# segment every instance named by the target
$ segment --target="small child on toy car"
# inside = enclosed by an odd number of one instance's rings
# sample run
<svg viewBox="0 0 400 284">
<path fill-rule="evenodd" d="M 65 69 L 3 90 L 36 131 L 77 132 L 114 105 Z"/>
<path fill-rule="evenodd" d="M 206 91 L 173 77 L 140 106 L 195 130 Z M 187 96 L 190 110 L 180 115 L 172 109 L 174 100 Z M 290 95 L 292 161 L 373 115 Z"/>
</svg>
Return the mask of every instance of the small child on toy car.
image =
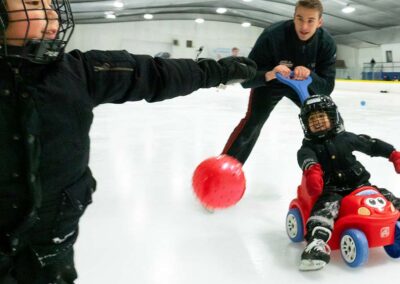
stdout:
<svg viewBox="0 0 400 284">
<path fill-rule="evenodd" d="M 308 193 L 312 196 L 319 196 L 306 223 L 307 233 L 305 237 L 308 243 L 301 256 L 300 270 L 315 270 L 323 268 L 330 261 L 330 249 L 327 243 L 331 237 L 334 221 L 338 216 L 341 199 L 355 189 L 363 185 L 369 185 L 370 174 L 351 152 L 358 151 L 371 156 L 379 156 L 387 158 L 394 164 L 396 172 L 400 174 L 400 152 L 396 151 L 393 146 L 383 141 L 364 135 L 358 135 L 345 131 L 342 119 L 335 104 L 329 96 L 312 95 L 305 101 L 299 116 L 305 137 L 297 155 L 299 165 L 303 171 Z M 379 192 L 383 194 L 387 200 L 391 201 L 396 208 L 400 210 L 400 199 L 384 188 L 376 188 Z"/>
</svg>

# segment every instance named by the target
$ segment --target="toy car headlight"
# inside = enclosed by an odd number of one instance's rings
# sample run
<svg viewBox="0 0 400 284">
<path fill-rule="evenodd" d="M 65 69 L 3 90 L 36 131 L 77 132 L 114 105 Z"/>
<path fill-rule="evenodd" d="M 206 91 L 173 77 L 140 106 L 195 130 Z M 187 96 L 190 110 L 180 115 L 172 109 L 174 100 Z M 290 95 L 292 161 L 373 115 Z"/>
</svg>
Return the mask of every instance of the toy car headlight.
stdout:
<svg viewBox="0 0 400 284">
<path fill-rule="evenodd" d="M 365 207 L 361 207 L 358 209 L 358 213 L 359 215 L 363 215 L 367 216 L 371 215 L 371 211 L 367 208 Z"/>
</svg>

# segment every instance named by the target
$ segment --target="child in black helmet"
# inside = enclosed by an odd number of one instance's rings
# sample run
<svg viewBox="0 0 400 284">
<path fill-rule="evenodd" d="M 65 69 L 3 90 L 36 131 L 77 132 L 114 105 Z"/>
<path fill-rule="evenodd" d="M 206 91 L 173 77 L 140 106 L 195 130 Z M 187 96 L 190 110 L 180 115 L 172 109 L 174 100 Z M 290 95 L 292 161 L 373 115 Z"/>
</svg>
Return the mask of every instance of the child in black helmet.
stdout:
<svg viewBox="0 0 400 284">
<path fill-rule="evenodd" d="M 370 174 L 351 152 L 359 151 L 371 156 L 379 156 L 387 158 L 394 164 L 396 172 L 400 174 L 400 152 L 396 151 L 393 146 L 383 141 L 364 135 L 358 135 L 345 131 L 342 119 L 335 104 L 329 96 L 321 96 L 315 95 L 309 97 L 301 108 L 300 119 L 305 136 L 301 147 L 298 152 L 298 162 L 303 172 L 306 182 L 308 193 L 313 196 L 318 196 L 306 225 L 307 229 L 306 239 L 308 243 L 301 256 L 300 270 L 317 270 L 325 266 L 330 261 L 330 250 L 327 243 L 330 238 L 334 223 L 339 211 L 341 198 L 362 185 L 369 185 Z M 382 188 L 377 188 L 396 208 L 400 209 L 400 200 L 387 190 Z"/>
<path fill-rule="evenodd" d="M 72 284 L 77 277 L 74 265 L 73 246 L 77 238 L 79 221 L 90 201 L 96 185 L 89 168 L 89 131 L 92 123 L 94 107 L 100 104 L 143 100 L 155 102 L 189 94 L 200 88 L 208 88 L 235 81 L 246 81 L 255 75 L 255 65 L 252 61 L 242 57 L 222 59 L 218 62 L 204 59 L 197 62 L 189 59 L 166 59 L 130 54 L 125 51 L 95 51 L 83 52 L 76 50 L 69 53 L 63 52 L 74 26 L 69 0 L 0 0 L 0 191 L 0 283 L 39 284 L 49 283 Z"/>
</svg>

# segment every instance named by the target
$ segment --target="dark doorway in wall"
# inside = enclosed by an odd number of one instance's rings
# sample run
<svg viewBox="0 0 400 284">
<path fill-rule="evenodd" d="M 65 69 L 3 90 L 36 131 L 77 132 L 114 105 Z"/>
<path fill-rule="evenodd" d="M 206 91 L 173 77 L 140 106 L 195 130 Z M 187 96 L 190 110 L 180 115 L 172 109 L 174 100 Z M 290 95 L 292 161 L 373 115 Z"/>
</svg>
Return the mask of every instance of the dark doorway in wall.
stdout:
<svg viewBox="0 0 400 284">
<path fill-rule="evenodd" d="M 390 50 L 386 51 L 386 62 L 393 62 L 392 52 L 393 51 Z"/>
</svg>

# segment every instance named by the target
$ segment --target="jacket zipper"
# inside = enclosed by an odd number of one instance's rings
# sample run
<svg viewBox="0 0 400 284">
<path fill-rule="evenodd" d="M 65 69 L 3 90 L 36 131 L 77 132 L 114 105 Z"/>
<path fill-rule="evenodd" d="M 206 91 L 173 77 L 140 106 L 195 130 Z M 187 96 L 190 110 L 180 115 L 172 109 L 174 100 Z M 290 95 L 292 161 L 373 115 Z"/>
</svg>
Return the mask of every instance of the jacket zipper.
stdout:
<svg viewBox="0 0 400 284">
<path fill-rule="evenodd" d="M 94 70 L 95 72 L 110 71 L 120 71 L 133 72 L 134 70 L 134 68 L 120 67 L 111 67 L 110 64 L 106 63 L 101 66 L 94 66 Z"/>
</svg>

